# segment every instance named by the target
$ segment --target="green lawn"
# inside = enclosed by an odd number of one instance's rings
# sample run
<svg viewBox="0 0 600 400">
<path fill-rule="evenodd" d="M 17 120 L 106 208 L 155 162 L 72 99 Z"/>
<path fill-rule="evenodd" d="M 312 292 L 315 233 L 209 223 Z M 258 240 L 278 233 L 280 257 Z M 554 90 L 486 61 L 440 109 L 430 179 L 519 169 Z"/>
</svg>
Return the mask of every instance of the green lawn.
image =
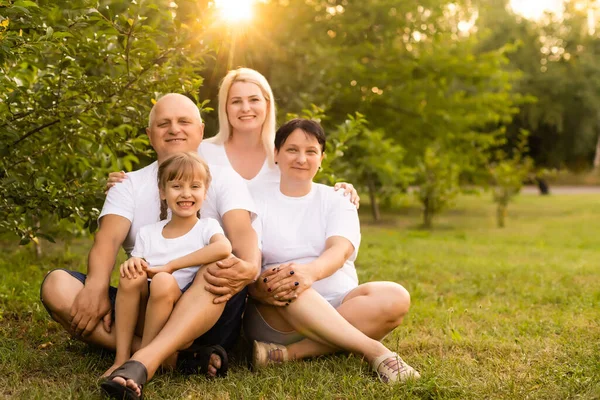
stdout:
<svg viewBox="0 0 600 400">
<path fill-rule="evenodd" d="M 397 214 L 384 214 L 384 221 L 377 226 L 369 222 L 368 207 L 363 207 L 363 241 L 357 264 L 361 280 L 393 280 L 401 283 L 411 292 L 413 304 L 405 323 L 386 338 L 386 344 L 399 352 L 406 361 L 420 371 L 423 377 L 419 382 L 388 388 L 372 377 L 366 364 L 354 356 L 341 355 L 294 363 L 252 374 L 247 368 L 240 353 L 227 379 L 209 381 L 201 377 L 184 377 L 174 373 L 160 374 L 146 386 L 145 395 L 151 399 L 174 398 L 227 399 L 234 398 L 296 399 L 388 398 L 485 399 L 600 399 L 600 195 L 522 196 L 510 206 L 506 229 L 499 230 L 494 227 L 494 207 L 487 195 L 462 197 L 458 207 L 440 217 L 433 232 L 420 230 L 418 210 L 414 205 Z M 56 323 L 50 321 L 38 300 L 38 286 L 45 272 L 58 265 L 82 269 L 90 240 L 53 246 L 42 261 L 35 260 L 30 249 L 13 250 L 5 243 L 0 268 L 0 398 L 99 398 L 97 378 L 112 363 L 112 356 L 67 338 Z"/>
</svg>

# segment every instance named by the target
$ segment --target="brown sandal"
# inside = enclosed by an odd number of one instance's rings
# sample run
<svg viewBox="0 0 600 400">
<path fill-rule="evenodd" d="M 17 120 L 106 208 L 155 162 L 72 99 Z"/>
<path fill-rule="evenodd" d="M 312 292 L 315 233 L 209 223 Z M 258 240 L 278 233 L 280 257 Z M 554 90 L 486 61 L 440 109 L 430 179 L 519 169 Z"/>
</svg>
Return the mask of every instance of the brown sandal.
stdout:
<svg viewBox="0 0 600 400">
<path fill-rule="evenodd" d="M 273 343 L 269 343 L 254 341 L 253 348 L 253 367 L 256 369 L 264 367 L 270 364 L 280 364 L 288 361 L 289 357 L 287 349 L 285 346 Z"/>
<path fill-rule="evenodd" d="M 402 360 L 397 353 L 391 352 L 375 358 L 371 364 L 373 369 L 377 374 L 382 382 L 389 384 L 393 384 L 405 381 L 409 379 L 416 379 L 420 378 L 420 374 L 413 368 Z"/>
</svg>

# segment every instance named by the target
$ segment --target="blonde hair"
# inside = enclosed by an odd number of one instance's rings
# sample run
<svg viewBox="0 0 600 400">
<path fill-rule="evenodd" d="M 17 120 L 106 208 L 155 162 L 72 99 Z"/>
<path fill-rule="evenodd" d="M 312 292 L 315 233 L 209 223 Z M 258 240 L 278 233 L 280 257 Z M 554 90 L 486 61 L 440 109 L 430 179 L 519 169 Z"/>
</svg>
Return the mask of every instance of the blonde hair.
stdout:
<svg viewBox="0 0 600 400">
<path fill-rule="evenodd" d="M 182 152 L 170 156 L 161 163 L 158 169 L 158 184 L 159 190 L 164 191 L 168 182 L 175 180 L 189 181 L 199 177 L 204 182 L 205 188 L 207 192 L 211 182 L 211 176 L 209 168 L 205 161 L 195 152 Z M 161 199 L 161 207 L 160 220 L 167 219 L 167 212 L 168 208 L 166 200 Z M 198 210 L 197 217 L 200 218 L 200 210 Z"/>
<path fill-rule="evenodd" d="M 261 139 L 266 152 L 269 165 L 274 165 L 274 152 L 273 148 L 276 126 L 276 114 L 274 96 L 271 88 L 265 77 L 257 71 L 247 68 L 239 68 L 228 72 L 221 82 L 218 97 L 219 132 L 212 138 L 206 140 L 216 144 L 223 144 L 228 141 L 232 133 L 227 113 L 227 103 L 231 86 L 237 82 L 246 82 L 256 84 L 260 89 L 267 102 L 267 115 L 261 131 Z"/>
</svg>

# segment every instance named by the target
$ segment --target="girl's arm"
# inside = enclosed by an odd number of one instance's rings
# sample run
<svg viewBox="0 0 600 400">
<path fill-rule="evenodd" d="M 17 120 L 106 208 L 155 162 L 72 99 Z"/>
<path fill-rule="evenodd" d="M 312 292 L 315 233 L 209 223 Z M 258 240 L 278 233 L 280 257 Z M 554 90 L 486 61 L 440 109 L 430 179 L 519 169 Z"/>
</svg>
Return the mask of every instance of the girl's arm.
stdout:
<svg viewBox="0 0 600 400">
<path fill-rule="evenodd" d="M 226 258 L 231 254 L 232 248 L 230 241 L 223 234 L 217 233 L 212 236 L 208 245 L 185 256 L 183 256 L 171 261 L 165 265 L 166 269 L 171 272 L 184 268 L 196 265 L 208 264 Z"/>
<path fill-rule="evenodd" d="M 311 262 L 306 264 L 286 263 L 266 271 L 259 277 L 259 281 L 266 283 L 266 290 L 271 289 L 270 293 L 276 299 L 286 298 L 288 292 L 293 291 L 296 296 L 311 286 L 315 282 L 333 275 L 337 270 L 343 266 L 345 262 L 354 252 L 354 247 L 349 240 L 341 236 L 331 236 L 326 241 L 326 246 L 324 251 L 318 258 Z"/>
</svg>

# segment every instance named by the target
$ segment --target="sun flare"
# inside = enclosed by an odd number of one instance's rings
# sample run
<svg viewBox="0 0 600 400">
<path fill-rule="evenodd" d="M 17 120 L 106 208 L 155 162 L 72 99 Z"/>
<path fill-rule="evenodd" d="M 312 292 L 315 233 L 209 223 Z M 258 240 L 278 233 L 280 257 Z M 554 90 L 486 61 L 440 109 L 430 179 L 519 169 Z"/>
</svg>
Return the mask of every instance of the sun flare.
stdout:
<svg viewBox="0 0 600 400">
<path fill-rule="evenodd" d="M 563 4 L 564 0 L 511 0 L 509 4 L 513 11 L 528 19 L 538 20 L 548 11 L 560 15 L 563 10 Z"/>
<path fill-rule="evenodd" d="M 215 0 L 215 5 L 221 16 L 225 20 L 231 22 L 236 22 L 247 21 L 251 19 L 253 15 L 253 4 L 256 0 Z"/>
</svg>

